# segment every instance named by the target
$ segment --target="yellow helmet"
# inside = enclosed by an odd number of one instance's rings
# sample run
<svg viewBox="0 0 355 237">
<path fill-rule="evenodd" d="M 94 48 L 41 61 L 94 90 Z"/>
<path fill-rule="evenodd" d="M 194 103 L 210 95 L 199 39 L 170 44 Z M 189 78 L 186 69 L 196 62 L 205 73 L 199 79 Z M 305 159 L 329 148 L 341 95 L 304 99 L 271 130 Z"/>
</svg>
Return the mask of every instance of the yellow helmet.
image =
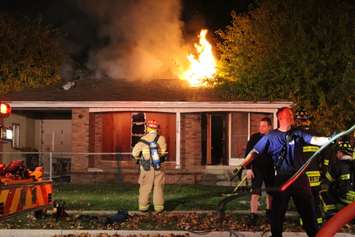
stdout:
<svg viewBox="0 0 355 237">
<path fill-rule="evenodd" d="M 309 120 L 310 118 L 310 116 L 308 112 L 303 109 L 299 109 L 298 111 L 297 109 L 295 116 L 296 120 Z"/>
<path fill-rule="evenodd" d="M 353 152 L 353 148 L 349 141 L 339 141 L 337 144 L 337 150 L 340 151 L 341 151 L 347 154 L 351 155 Z"/>
</svg>

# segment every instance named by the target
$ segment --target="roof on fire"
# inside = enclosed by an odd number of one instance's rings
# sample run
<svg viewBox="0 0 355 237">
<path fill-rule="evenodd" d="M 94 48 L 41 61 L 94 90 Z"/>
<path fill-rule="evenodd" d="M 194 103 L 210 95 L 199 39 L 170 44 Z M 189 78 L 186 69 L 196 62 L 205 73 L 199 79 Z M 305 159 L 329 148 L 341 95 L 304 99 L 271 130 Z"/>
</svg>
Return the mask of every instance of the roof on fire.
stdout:
<svg viewBox="0 0 355 237">
<path fill-rule="evenodd" d="M 221 100 L 211 89 L 191 88 L 183 81 L 175 79 L 159 79 L 148 81 L 137 81 L 117 80 L 106 78 L 102 79 L 83 79 L 75 81 L 75 85 L 71 88 L 67 90 L 63 89 L 62 84 L 54 86 L 42 88 L 28 89 L 21 91 L 11 93 L 2 98 L 3 100 L 10 101 L 212 101 Z"/>
<path fill-rule="evenodd" d="M 283 106 L 289 106 L 293 103 L 286 101 L 227 101 L 218 96 L 212 89 L 200 88 L 192 88 L 182 81 L 170 79 L 159 79 L 148 82 L 146 81 L 139 81 L 115 80 L 114 79 L 98 79 L 76 80 L 74 86 L 68 90 L 64 90 L 61 85 L 43 88 L 29 89 L 9 94 L 0 99 L 9 102 L 15 111 L 27 110 L 59 111 L 63 110 L 68 111 L 72 108 L 90 108 L 90 112 L 127 111 L 142 111 L 179 112 L 237 111 L 274 112 L 279 108 Z"/>
</svg>

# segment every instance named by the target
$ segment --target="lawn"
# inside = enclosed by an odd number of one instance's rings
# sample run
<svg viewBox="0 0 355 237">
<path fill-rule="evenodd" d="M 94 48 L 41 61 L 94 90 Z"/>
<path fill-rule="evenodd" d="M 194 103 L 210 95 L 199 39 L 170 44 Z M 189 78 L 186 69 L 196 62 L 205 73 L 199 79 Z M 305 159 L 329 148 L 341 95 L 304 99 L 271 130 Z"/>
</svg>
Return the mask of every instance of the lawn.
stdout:
<svg viewBox="0 0 355 237">
<path fill-rule="evenodd" d="M 77 210 L 137 210 L 138 191 L 139 185 L 119 184 L 92 184 L 88 185 L 80 184 L 56 184 L 54 187 L 54 200 L 64 200 L 66 204 L 66 209 Z M 218 203 L 223 197 L 222 194 L 231 192 L 234 187 L 194 185 L 166 185 L 165 190 L 165 209 L 169 211 L 174 210 L 215 210 Z M 243 198 L 228 205 L 228 209 L 248 209 L 249 207 L 248 196 Z"/>
</svg>

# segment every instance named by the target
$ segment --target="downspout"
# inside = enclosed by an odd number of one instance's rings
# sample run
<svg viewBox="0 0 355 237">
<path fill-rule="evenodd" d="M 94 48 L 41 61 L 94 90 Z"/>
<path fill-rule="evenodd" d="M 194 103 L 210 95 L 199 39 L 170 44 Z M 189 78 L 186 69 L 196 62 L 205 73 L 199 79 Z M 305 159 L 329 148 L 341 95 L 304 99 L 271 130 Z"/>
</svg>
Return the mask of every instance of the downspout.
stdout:
<svg viewBox="0 0 355 237">
<path fill-rule="evenodd" d="M 181 167 L 180 146 L 181 148 L 181 112 L 176 112 L 176 169 L 180 169 Z"/>
</svg>

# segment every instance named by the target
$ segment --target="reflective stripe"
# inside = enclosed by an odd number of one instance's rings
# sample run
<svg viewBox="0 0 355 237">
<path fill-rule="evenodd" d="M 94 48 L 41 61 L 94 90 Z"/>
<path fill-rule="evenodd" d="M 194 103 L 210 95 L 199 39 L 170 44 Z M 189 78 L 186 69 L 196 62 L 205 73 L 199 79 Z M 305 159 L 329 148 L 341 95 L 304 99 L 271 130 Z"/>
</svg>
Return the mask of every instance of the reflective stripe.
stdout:
<svg viewBox="0 0 355 237">
<path fill-rule="evenodd" d="M 326 167 L 327 166 L 329 165 L 329 160 L 325 159 L 323 163 Z"/>
<path fill-rule="evenodd" d="M 317 146 L 304 146 L 303 148 L 303 152 L 315 152 L 319 150 L 319 147 Z"/>
<path fill-rule="evenodd" d="M 321 182 L 310 182 L 310 187 L 320 186 Z"/>
<path fill-rule="evenodd" d="M 334 182 L 334 179 L 329 172 L 326 172 L 325 176 L 330 182 Z"/>
<path fill-rule="evenodd" d="M 142 211 L 147 211 L 149 209 L 149 205 L 139 205 L 139 210 Z"/>
<path fill-rule="evenodd" d="M 350 180 L 350 173 L 346 173 L 348 174 L 344 174 L 340 176 L 340 180 Z"/>
<path fill-rule="evenodd" d="M 340 201 L 344 203 L 349 204 L 353 202 L 354 201 L 342 198 L 339 198 Z"/>
<path fill-rule="evenodd" d="M 317 218 L 316 222 L 317 220 L 317 224 L 322 224 L 323 222 L 323 218 L 319 217 L 320 218 Z"/>
<path fill-rule="evenodd" d="M 307 171 L 306 174 L 307 176 L 312 177 L 320 177 L 321 176 L 320 171 Z"/>
<path fill-rule="evenodd" d="M 355 191 L 348 191 L 346 194 L 346 199 L 352 202 L 354 202 L 355 200 Z"/>
<path fill-rule="evenodd" d="M 321 184 L 320 179 L 320 175 L 321 177 L 320 171 L 307 171 L 306 174 L 309 180 L 311 188 L 312 187 L 319 186 Z"/>
<path fill-rule="evenodd" d="M 336 205 L 332 204 L 330 205 L 325 205 L 323 208 L 325 212 L 326 212 L 330 210 L 335 210 L 336 209 Z"/>
<path fill-rule="evenodd" d="M 154 205 L 154 209 L 156 212 L 160 212 L 164 210 L 164 206 L 162 205 Z"/>
</svg>

